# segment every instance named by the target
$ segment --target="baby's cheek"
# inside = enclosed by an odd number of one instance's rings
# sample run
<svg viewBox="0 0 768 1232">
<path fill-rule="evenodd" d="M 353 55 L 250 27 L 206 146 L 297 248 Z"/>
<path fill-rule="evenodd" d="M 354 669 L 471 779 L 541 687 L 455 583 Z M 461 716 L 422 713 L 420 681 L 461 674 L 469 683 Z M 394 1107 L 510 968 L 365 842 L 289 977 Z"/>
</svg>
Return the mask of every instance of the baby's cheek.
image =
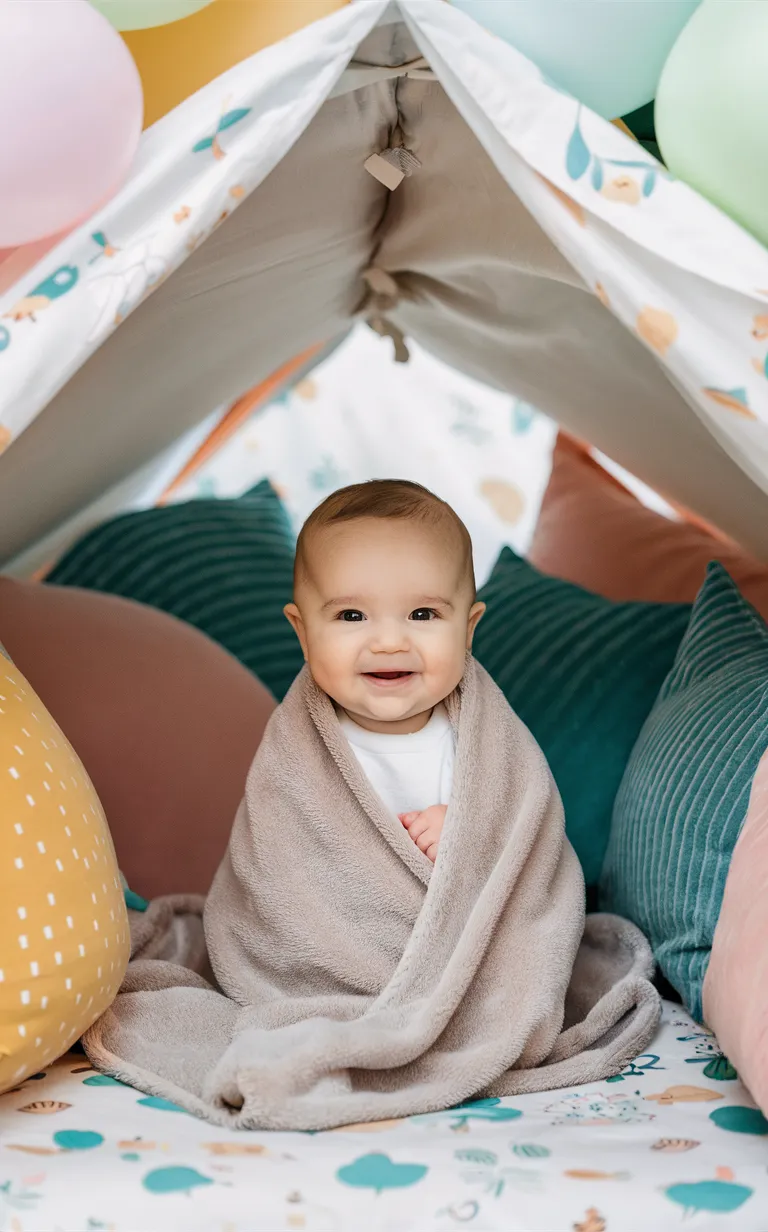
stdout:
<svg viewBox="0 0 768 1232">
<path fill-rule="evenodd" d="M 345 691 L 354 680 L 359 638 L 353 631 L 346 628 L 339 622 L 327 629 L 308 638 L 308 662 L 313 676 L 319 687 L 337 700 L 336 695 L 338 691 Z"/>
</svg>

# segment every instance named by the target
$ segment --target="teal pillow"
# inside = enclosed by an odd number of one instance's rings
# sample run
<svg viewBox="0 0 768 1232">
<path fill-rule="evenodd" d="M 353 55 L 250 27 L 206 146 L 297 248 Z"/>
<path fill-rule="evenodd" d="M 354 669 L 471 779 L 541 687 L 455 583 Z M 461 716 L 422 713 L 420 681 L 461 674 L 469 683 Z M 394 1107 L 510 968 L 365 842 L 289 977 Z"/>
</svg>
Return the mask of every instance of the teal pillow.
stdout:
<svg viewBox="0 0 768 1232">
<path fill-rule="evenodd" d="M 292 594 L 295 540 L 288 516 L 272 487 L 266 480 L 236 499 L 202 499 L 125 514 L 94 529 L 75 545 L 52 570 L 46 581 L 110 593 L 145 603 L 181 618 L 209 635 L 254 672 L 279 700 L 283 697 L 304 662 L 298 641 L 282 611 Z"/>
<path fill-rule="evenodd" d="M 690 616 L 690 605 L 610 601 L 572 584 L 546 576 L 505 547 L 480 597 L 489 607 L 475 634 L 474 652 L 543 749 L 563 799 L 567 833 L 581 861 L 588 886 L 597 884 L 608 840 L 614 801 L 636 740 L 675 657 Z"/>
<path fill-rule="evenodd" d="M 661 971 L 696 1019 L 702 1020 L 702 988 L 732 853 L 747 812 L 752 781 L 768 742 L 768 626 L 744 598 L 722 565 L 712 563 L 695 604 L 690 624 L 671 670 L 636 745 L 618 793 L 609 848 L 601 881 L 601 899 L 606 908 L 633 919 L 650 938 Z"/>
</svg>

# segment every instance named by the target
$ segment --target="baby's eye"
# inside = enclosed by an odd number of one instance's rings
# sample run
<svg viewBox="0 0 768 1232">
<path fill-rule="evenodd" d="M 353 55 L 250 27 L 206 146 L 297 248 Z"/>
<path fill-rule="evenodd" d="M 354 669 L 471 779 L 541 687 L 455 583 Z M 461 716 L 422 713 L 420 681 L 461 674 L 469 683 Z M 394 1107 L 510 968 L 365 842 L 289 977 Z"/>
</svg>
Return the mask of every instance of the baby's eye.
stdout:
<svg viewBox="0 0 768 1232">
<path fill-rule="evenodd" d="M 438 618 L 438 614 L 435 609 L 427 608 L 420 608 L 415 610 L 410 614 L 410 619 L 418 621 L 427 621 Z"/>
<path fill-rule="evenodd" d="M 357 622 L 365 619 L 363 613 L 358 610 L 352 609 L 345 609 L 338 614 L 337 619 L 346 622 Z"/>
</svg>

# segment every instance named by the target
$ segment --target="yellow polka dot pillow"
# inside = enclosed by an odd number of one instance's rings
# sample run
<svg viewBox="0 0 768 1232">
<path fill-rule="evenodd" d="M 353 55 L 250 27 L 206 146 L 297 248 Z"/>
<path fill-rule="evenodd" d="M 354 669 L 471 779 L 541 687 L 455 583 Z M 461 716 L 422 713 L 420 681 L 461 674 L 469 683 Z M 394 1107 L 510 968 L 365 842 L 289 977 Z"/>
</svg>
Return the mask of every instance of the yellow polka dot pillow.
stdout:
<svg viewBox="0 0 768 1232">
<path fill-rule="evenodd" d="M 23 677 L 0 647 L 0 1094 L 64 1053 L 108 1006 L 119 988 L 129 958 L 129 931 L 121 882 L 106 820 L 93 787 L 70 744 Z"/>
</svg>

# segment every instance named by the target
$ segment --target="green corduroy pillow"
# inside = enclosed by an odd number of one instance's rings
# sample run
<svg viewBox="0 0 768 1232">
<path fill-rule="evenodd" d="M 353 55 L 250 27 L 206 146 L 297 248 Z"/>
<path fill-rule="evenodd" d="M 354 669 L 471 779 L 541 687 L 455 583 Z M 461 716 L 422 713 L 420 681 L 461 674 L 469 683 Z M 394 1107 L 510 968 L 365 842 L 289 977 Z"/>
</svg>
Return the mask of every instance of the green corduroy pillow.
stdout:
<svg viewBox="0 0 768 1232">
<path fill-rule="evenodd" d="M 46 581 L 116 594 L 150 605 L 191 623 L 222 645 L 258 676 L 278 699 L 282 698 L 304 662 L 299 644 L 282 610 L 292 595 L 295 538 L 285 509 L 267 480 L 235 499 L 200 499 L 123 515 L 94 529 L 80 540 L 51 571 Z"/>
<path fill-rule="evenodd" d="M 702 989 L 732 853 L 747 813 L 752 781 L 768 742 L 768 625 L 745 599 L 721 564 L 712 563 L 695 604 L 688 631 L 633 752 L 616 799 L 612 831 L 600 887 L 603 906 L 633 919 L 651 940 L 660 969 L 696 1019 L 702 1019 Z"/>
<path fill-rule="evenodd" d="M 691 605 L 611 601 L 569 583 L 545 575 L 504 547 L 489 580 L 478 595 L 489 607 L 475 634 L 474 653 L 502 689 L 511 706 L 530 729 L 546 755 L 564 802 L 567 834 L 582 863 L 587 884 L 596 886 L 608 842 L 614 801 L 633 748 L 673 661 L 691 615 Z"/>
</svg>

